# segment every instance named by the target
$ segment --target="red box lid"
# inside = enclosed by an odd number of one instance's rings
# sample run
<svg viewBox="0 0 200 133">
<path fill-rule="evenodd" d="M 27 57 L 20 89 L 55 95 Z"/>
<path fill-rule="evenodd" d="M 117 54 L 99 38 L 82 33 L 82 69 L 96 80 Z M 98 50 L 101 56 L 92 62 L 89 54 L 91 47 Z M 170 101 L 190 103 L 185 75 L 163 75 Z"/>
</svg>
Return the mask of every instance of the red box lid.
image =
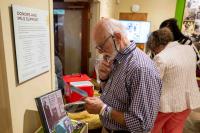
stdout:
<svg viewBox="0 0 200 133">
<path fill-rule="evenodd" d="M 70 83 L 70 82 L 83 81 L 91 81 L 91 78 L 89 77 L 85 74 L 73 74 L 71 75 L 67 75 L 63 76 L 64 81 Z"/>
</svg>

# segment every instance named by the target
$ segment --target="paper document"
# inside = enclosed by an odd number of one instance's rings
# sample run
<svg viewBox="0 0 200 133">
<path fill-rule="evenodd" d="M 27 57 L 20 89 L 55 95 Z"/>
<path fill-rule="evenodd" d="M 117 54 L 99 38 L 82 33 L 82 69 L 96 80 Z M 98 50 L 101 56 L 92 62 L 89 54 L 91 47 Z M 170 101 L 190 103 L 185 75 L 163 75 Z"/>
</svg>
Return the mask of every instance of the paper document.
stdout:
<svg viewBox="0 0 200 133">
<path fill-rule="evenodd" d="M 79 94 L 84 97 L 88 97 L 88 93 L 87 92 L 76 87 L 72 85 L 70 87 L 71 91 L 75 92 Z"/>
</svg>

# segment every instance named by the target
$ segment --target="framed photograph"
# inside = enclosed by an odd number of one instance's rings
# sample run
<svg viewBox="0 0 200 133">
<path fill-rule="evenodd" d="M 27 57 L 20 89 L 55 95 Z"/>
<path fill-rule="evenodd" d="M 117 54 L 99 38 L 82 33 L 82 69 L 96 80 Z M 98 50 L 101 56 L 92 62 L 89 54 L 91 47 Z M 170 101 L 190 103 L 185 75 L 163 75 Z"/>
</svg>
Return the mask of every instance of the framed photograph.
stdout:
<svg viewBox="0 0 200 133">
<path fill-rule="evenodd" d="M 64 104 L 62 98 L 61 90 L 57 90 L 52 92 L 51 92 L 39 97 L 35 98 L 36 103 L 40 116 L 42 124 L 44 128 L 45 132 L 50 133 L 52 133 L 55 129 L 55 127 L 59 122 L 62 118 L 66 117 L 66 112 L 64 108 Z"/>
</svg>

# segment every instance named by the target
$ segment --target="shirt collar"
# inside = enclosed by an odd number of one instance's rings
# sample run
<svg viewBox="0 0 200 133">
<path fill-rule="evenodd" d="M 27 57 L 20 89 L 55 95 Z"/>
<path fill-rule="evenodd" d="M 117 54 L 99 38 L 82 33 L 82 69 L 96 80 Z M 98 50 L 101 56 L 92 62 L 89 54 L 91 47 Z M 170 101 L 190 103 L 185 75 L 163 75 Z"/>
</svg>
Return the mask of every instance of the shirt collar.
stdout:
<svg viewBox="0 0 200 133">
<path fill-rule="evenodd" d="M 118 53 L 115 58 L 115 62 L 116 60 L 118 63 L 122 63 L 121 62 L 126 56 L 124 55 L 128 55 L 131 51 L 135 50 L 136 46 L 136 45 L 133 41 L 130 45 L 123 50 L 119 52 Z"/>
<path fill-rule="evenodd" d="M 173 42 L 169 42 L 166 46 L 165 49 L 171 48 L 180 44 L 176 41 Z"/>
</svg>

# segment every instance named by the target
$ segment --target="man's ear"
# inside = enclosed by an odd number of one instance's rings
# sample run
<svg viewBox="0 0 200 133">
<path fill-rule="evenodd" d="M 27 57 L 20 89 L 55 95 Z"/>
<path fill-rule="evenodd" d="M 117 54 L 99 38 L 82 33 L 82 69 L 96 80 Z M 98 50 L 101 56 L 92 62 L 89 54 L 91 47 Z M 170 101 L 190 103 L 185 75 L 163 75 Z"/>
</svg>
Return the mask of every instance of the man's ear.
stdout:
<svg viewBox="0 0 200 133">
<path fill-rule="evenodd" d="M 114 38 L 116 41 L 120 41 L 122 38 L 121 34 L 119 32 L 115 32 L 114 34 Z"/>
<path fill-rule="evenodd" d="M 119 52 L 122 47 L 122 37 L 121 33 L 117 32 L 114 33 L 114 38 L 112 39 L 114 39 L 117 50 L 118 50 Z"/>
</svg>

